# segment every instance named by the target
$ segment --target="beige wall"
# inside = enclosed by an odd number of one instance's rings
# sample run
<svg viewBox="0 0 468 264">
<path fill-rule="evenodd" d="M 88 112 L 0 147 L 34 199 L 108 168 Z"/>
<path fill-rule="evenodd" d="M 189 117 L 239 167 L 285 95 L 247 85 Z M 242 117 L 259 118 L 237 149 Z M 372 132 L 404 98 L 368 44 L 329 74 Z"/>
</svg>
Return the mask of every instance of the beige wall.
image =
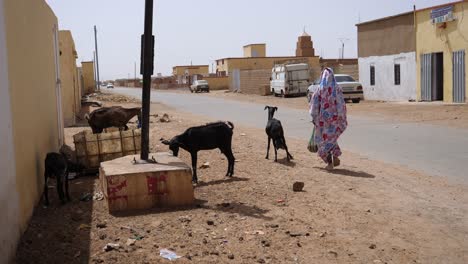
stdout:
<svg viewBox="0 0 468 264">
<path fill-rule="evenodd" d="M 210 90 L 227 90 L 229 87 L 228 77 L 227 76 L 225 77 L 204 77 L 201 79 L 206 80 L 207 80 L 210 88 Z"/>
<path fill-rule="evenodd" d="M 0 202 L 2 214 L 0 218 L 5 217 L 6 212 L 17 211 L 15 221 L 10 221 L 8 225 L 0 225 L 0 262 L 5 263 L 12 255 L 20 234 L 25 231 L 35 205 L 39 202 L 43 188 L 43 164 L 47 152 L 58 151 L 63 133 L 63 127 L 61 127 L 61 115 L 58 110 L 60 106 L 60 94 L 56 87 L 56 65 L 56 57 L 54 35 L 54 30 L 57 26 L 57 18 L 44 0 L 0 0 L 0 4 L 4 8 L 0 14 L 0 20 L 4 20 L 5 26 L 6 48 L 7 60 L 3 56 L 0 60 L 6 61 L 7 69 L 0 68 L 4 74 L 7 71 L 11 111 L 12 130 L 16 180 L 14 185 L 9 186 L 7 196 L 7 204 Z M 11 234 L 15 236 L 4 237 L 4 234 Z M 16 206 L 14 200 L 19 200 Z"/>
<path fill-rule="evenodd" d="M 266 44 L 252 44 L 243 47 L 244 51 L 244 57 L 266 57 Z"/>
<path fill-rule="evenodd" d="M 415 51 L 415 47 L 414 16 L 413 12 L 405 14 L 357 25 L 358 33 L 358 57 L 380 56 L 404 53 L 408 52 Z"/>
<path fill-rule="evenodd" d="M 421 55 L 429 53 L 443 52 L 444 92 L 444 102 L 453 102 L 453 85 L 452 76 L 453 72 L 452 61 L 452 53 L 461 50 L 465 50 L 466 55 L 468 51 L 468 19 L 468 2 L 454 4 L 454 11 L 455 21 L 447 22 L 447 27 L 443 29 L 436 26 L 431 23 L 430 16 L 431 9 L 418 11 L 416 14 L 416 34 L 417 38 L 416 42 L 417 46 L 416 52 L 417 66 L 417 86 L 416 91 L 418 100 L 421 99 Z M 466 74 L 467 60 L 465 57 L 465 82 L 466 94 L 468 94 L 468 75 Z"/>
<path fill-rule="evenodd" d="M 73 38 L 71 32 L 67 30 L 59 31 L 60 62 L 60 74 L 62 93 L 62 109 L 65 127 L 74 125 L 79 111 L 81 93 L 78 80 L 76 62 L 77 54 Z"/>
<path fill-rule="evenodd" d="M 267 95 L 271 94 L 270 89 L 270 84 L 271 70 L 265 69 L 263 70 L 244 70 L 240 71 L 240 91 L 243 93 L 248 94 Z"/>
<path fill-rule="evenodd" d="M 308 63 L 310 67 L 320 67 L 319 57 L 270 57 L 248 58 L 230 58 L 218 60 L 217 67 L 218 72 L 224 71 L 229 74 L 235 69 L 244 70 L 272 69 L 275 63 L 276 62 L 300 60 Z"/>
<path fill-rule="evenodd" d="M 209 73 L 209 66 L 207 65 L 196 65 L 192 66 L 177 66 L 173 67 L 173 75 L 178 76 L 186 75 L 185 74 L 186 70 L 188 70 L 189 74 L 190 75 L 194 75 L 198 74 L 203 75 L 208 75 Z"/>
<path fill-rule="evenodd" d="M 94 63 L 95 62 L 91 61 L 89 62 L 82 62 L 82 67 L 83 87 L 84 85 L 83 90 L 85 94 L 95 93 L 96 83 L 94 73 Z"/>
</svg>

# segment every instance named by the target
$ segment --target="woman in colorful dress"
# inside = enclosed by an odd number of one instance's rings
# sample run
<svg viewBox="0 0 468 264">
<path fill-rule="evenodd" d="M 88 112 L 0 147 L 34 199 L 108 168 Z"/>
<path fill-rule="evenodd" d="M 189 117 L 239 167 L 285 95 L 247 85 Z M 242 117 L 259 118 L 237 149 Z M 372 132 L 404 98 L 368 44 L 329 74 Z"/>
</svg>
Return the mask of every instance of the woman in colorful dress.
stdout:
<svg viewBox="0 0 468 264">
<path fill-rule="evenodd" d="M 320 86 L 314 93 L 310 105 L 310 111 L 315 128 L 315 142 L 318 147 L 318 154 L 327 164 L 327 169 L 332 169 L 335 167 L 340 165 L 340 159 L 338 158 L 342 153 L 337 141 L 339 137 L 345 130 L 347 126 L 346 106 L 343 94 L 342 89 L 336 82 L 334 75 L 333 70 L 329 68 L 325 68 L 322 72 Z"/>
</svg>

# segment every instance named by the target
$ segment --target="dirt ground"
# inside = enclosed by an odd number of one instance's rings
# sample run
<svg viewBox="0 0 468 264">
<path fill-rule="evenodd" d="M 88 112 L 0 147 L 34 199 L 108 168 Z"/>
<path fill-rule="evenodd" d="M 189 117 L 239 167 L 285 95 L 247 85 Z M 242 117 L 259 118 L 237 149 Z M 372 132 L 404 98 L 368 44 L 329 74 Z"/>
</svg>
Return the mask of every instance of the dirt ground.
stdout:
<svg viewBox="0 0 468 264">
<path fill-rule="evenodd" d="M 146 210 L 122 216 L 109 215 L 105 201 L 92 200 L 84 202 L 78 200 L 85 193 L 96 193 L 101 190 L 97 177 L 87 176 L 71 181 L 72 202 L 60 207 L 54 188 L 49 191 L 51 204 L 49 208 L 37 207 L 28 229 L 22 238 L 17 252 L 16 263 L 170 263 L 158 255 L 161 249 L 170 249 L 182 257 L 174 263 L 468 263 L 468 186 L 450 184 L 442 178 L 429 176 L 404 168 L 370 160 L 353 153 L 345 152 L 342 158 L 342 166 L 331 172 L 324 170 L 324 164 L 313 154 L 307 151 L 306 142 L 289 139 L 287 143 L 295 160 L 286 162 L 284 151 L 279 151 L 279 163 L 265 159 L 266 137 L 263 130 L 238 126 L 234 128 L 233 149 L 236 161 L 234 178 L 224 178 L 228 163 L 218 150 L 199 152 L 199 166 L 210 161 L 210 168 L 198 170 L 200 182 L 195 188 L 196 206 L 184 208 Z M 152 104 L 152 114 L 168 113 L 172 121 L 168 123 L 160 123 L 153 116 L 151 126 L 151 151 L 168 151 L 167 147 L 158 142 L 161 137 L 170 138 L 191 126 L 213 121 L 177 111 L 160 104 Z M 67 142 L 71 142 L 72 135 L 88 127 L 66 128 Z M 304 192 L 292 192 L 292 185 L 297 180 L 305 183 Z M 120 248 L 105 253 L 103 249 L 107 243 L 119 243 Z M 181 158 L 190 164 L 190 155 L 181 149 Z M 128 238 L 138 238 L 134 245 L 126 246 Z M 117 104 L 132 107 L 131 102 Z"/>
<path fill-rule="evenodd" d="M 359 104 L 347 103 L 349 114 L 374 117 L 380 118 L 396 122 L 414 122 L 447 126 L 457 128 L 468 128 L 468 104 L 461 105 L 459 104 L 446 104 L 438 102 L 429 103 L 405 102 L 361 101 Z M 264 96 L 236 93 L 232 93 L 225 91 L 213 91 L 208 94 L 202 94 L 230 100 L 237 100 L 245 102 L 259 103 L 267 105 L 283 106 L 292 108 L 308 110 L 307 98 L 303 97 L 284 98 L 271 96 Z M 182 93 L 187 91 L 178 91 Z"/>
</svg>

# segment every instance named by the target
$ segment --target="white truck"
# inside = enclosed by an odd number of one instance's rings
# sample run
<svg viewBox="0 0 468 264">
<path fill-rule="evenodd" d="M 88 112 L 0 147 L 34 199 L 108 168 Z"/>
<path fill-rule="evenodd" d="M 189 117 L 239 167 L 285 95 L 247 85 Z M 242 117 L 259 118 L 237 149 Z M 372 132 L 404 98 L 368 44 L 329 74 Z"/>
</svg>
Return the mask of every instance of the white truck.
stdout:
<svg viewBox="0 0 468 264">
<path fill-rule="evenodd" d="M 279 95 L 283 97 L 294 96 L 306 95 L 308 90 L 310 77 L 309 72 L 309 65 L 306 63 L 300 63 L 296 64 L 277 64 L 273 67 L 272 71 L 272 75 L 270 79 L 270 87 L 271 91 L 275 96 Z"/>
</svg>

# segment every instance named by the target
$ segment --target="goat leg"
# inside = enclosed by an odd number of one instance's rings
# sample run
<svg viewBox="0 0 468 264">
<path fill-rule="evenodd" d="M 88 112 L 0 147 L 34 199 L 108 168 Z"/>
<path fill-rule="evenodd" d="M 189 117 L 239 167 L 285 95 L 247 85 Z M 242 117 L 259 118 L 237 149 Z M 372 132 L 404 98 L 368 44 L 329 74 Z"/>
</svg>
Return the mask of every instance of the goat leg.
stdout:
<svg viewBox="0 0 468 264">
<path fill-rule="evenodd" d="M 269 153 L 271 141 L 271 137 L 268 136 L 267 150 L 266 159 L 269 159 Z"/>
<path fill-rule="evenodd" d="M 60 198 L 62 204 L 66 203 L 65 202 L 63 189 L 63 185 L 62 181 L 63 173 L 62 174 L 56 175 L 57 190 L 59 198 Z"/>
<path fill-rule="evenodd" d="M 292 155 L 289 153 L 285 138 L 284 139 L 284 135 L 283 137 L 282 141 L 283 139 L 285 149 L 287 154 L 287 160 L 289 161 L 294 159 Z"/>
<path fill-rule="evenodd" d="M 68 174 L 69 176 L 68 168 L 65 173 L 65 180 L 64 178 L 65 184 L 65 192 L 66 198 L 68 202 L 71 201 L 69 193 L 69 183 Z"/>
<path fill-rule="evenodd" d="M 44 201 L 45 206 L 49 206 L 48 191 L 48 178 L 49 176 L 47 168 L 46 167 L 44 174 L 45 181 L 44 186 L 44 195 L 45 203 Z"/>
<path fill-rule="evenodd" d="M 191 154 L 192 164 L 192 168 L 193 172 L 192 181 L 194 183 L 198 183 L 197 172 L 197 152 L 192 152 Z"/>
<path fill-rule="evenodd" d="M 277 162 L 277 146 L 275 142 L 275 140 L 273 140 L 274 151 L 275 153 L 275 157 L 274 161 Z"/>
</svg>

